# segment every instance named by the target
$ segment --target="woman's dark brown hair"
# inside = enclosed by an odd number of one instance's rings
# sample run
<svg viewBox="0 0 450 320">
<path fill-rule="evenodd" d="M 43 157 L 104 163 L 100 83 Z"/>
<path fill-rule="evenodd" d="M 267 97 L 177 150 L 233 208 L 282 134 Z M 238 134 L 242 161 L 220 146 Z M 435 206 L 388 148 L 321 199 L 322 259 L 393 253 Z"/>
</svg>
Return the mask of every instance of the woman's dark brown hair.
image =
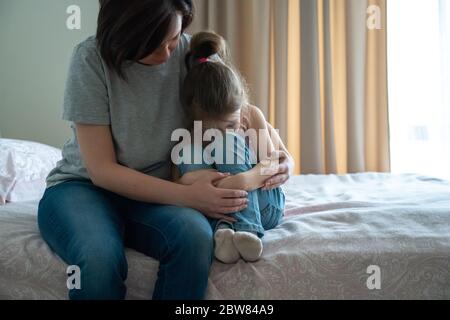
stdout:
<svg viewBox="0 0 450 320">
<path fill-rule="evenodd" d="M 194 35 L 191 40 L 190 47 L 190 51 L 186 58 L 186 64 L 188 69 L 188 73 L 185 79 L 182 92 L 184 105 L 187 109 L 188 121 L 203 120 L 207 119 L 220 120 L 221 117 L 235 112 L 248 103 L 248 92 L 246 84 L 243 78 L 231 62 L 229 51 L 226 41 L 219 35 L 213 32 L 201 32 Z M 206 63 L 205 58 L 210 58 Z"/>
<path fill-rule="evenodd" d="M 126 62 L 138 61 L 150 55 L 160 46 L 167 36 L 172 23 L 178 14 L 182 13 L 183 21 L 182 27 L 183 31 L 189 26 L 193 19 L 194 11 L 192 0 L 100 0 L 100 10 L 98 18 L 98 24 L 96 37 L 101 56 L 110 69 L 116 72 L 121 78 L 125 79 L 123 71 L 123 64 Z"/>
</svg>

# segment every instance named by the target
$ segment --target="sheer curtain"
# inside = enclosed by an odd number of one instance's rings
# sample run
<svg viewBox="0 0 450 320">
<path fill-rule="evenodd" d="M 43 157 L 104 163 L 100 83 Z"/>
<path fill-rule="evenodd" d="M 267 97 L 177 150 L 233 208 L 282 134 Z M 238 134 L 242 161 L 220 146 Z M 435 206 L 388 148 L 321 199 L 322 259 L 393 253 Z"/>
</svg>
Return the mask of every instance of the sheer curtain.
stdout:
<svg viewBox="0 0 450 320">
<path fill-rule="evenodd" d="M 449 0 L 396 0 L 388 2 L 388 19 L 389 31 L 388 35 L 389 91 L 392 167 L 394 173 L 411 172 L 450 178 L 450 84 L 449 80 L 450 66 L 449 46 L 450 42 L 450 5 Z"/>
</svg>

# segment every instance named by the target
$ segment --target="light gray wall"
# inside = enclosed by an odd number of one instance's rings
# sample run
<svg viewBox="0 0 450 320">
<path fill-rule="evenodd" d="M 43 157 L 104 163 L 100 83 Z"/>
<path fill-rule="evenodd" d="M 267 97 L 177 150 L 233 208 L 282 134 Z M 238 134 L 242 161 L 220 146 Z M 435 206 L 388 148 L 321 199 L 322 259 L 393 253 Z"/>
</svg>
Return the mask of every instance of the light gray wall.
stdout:
<svg viewBox="0 0 450 320">
<path fill-rule="evenodd" d="M 31 140 L 61 147 L 70 136 L 70 123 L 61 120 L 64 86 L 70 57 L 74 46 L 95 33 L 98 10 L 98 0 L 0 0 L 0 131 L 2 137 L 7 138 Z M 81 9 L 81 30 L 67 30 L 66 21 L 69 16 L 65 11 L 69 5 L 78 5 Z"/>
</svg>

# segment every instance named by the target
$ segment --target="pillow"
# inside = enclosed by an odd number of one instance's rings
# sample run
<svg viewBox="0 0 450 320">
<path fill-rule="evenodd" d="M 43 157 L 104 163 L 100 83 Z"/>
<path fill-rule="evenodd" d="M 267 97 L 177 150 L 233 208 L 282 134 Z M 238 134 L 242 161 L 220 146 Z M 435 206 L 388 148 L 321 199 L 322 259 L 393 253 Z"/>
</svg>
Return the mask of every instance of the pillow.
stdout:
<svg viewBox="0 0 450 320">
<path fill-rule="evenodd" d="M 60 149 L 34 142 L 8 139 L 0 139 L 0 205 L 9 202 L 18 202 L 39 200 L 42 196 L 46 187 L 46 178 L 50 171 L 55 167 L 57 162 L 62 158 Z"/>
</svg>

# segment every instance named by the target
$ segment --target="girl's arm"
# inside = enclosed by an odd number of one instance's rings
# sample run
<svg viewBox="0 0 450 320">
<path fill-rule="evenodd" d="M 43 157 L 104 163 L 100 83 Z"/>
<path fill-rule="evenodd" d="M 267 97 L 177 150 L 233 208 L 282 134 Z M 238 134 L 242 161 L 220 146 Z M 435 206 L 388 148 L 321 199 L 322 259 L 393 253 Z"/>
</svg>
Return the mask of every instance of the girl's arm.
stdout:
<svg viewBox="0 0 450 320">
<path fill-rule="evenodd" d="M 226 214 L 242 210 L 246 202 L 246 192 L 239 190 L 224 190 L 214 187 L 213 182 L 226 176 L 220 173 L 213 172 L 204 175 L 202 179 L 189 186 L 181 185 L 146 175 L 121 165 L 117 163 L 110 127 L 106 126 L 76 124 L 77 136 L 83 160 L 92 181 L 95 185 L 133 200 L 154 203 L 189 207 L 197 210 L 211 217 L 218 216 L 229 218 Z"/>
</svg>

